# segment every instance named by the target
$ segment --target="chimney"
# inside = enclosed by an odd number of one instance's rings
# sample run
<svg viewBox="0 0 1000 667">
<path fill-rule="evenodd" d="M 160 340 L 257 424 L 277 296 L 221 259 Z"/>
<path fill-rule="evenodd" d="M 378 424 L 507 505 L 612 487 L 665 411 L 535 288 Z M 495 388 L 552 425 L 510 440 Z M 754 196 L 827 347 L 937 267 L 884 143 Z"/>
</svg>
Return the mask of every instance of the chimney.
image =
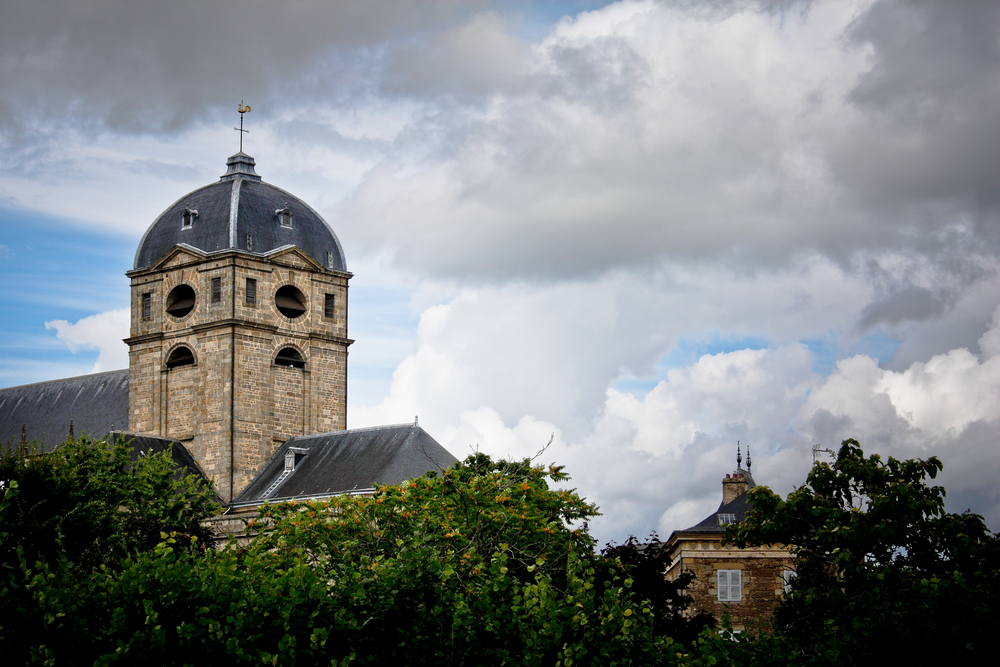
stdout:
<svg viewBox="0 0 1000 667">
<path fill-rule="evenodd" d="M 723 505 L 727 505 L 739 496 L 748 490 L 749 484 L 743 472 L 739 471 L 730 475 L 728 473 L 723 481 Z"/>
</svg>

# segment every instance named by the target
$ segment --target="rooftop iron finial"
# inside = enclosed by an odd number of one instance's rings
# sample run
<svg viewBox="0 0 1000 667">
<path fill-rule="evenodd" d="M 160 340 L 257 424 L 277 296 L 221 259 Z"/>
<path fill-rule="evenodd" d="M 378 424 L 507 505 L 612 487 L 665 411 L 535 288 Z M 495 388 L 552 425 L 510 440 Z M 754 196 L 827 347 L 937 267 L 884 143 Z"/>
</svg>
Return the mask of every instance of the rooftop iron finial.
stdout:
<svg viewBox="0 0 1000 667">
<path fill-rule="evenodd" d="M 750 446 L 748 444 L 747 463 L 747 470 L 749 473 L 752 465 L 751 460 Z"/>
<path fill-rule="evenodd" d="M 240 152 L 243 153 L 243 148 L 242 144 L 243 140 L 243 135 L 250 132 L 247 130 L 243 129 L 243 118 L 244 114 L 251 111 L 251 107 L 248 105 L 244 106 L 242 99 L 237 110 L 240 114 L 241 123 L 239 128 L 233 128 L 240 133 Z"/>
<path fill-rule="evenodd" d="M 737 470 L 740 470 L 741 466 L 742 459 L 739 440 L 738 441 L 737 466 Z"/>
</svg>

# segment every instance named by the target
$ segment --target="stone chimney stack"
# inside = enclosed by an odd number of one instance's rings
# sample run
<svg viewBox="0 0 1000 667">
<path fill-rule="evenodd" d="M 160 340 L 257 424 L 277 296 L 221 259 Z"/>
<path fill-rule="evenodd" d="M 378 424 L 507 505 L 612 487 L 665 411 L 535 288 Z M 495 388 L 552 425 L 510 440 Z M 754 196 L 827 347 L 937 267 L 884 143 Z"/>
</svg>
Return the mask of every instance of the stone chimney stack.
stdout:
<svg viewBox="0 0 1000 667">
<path fill-rule="evenodd" d="M 739 496 L 747 491 L 749 487 L 749 483 L 742 470 L 732 474 L 727 474 L 723 482 L 723 505 L 727 505 Z"/>
</svg>

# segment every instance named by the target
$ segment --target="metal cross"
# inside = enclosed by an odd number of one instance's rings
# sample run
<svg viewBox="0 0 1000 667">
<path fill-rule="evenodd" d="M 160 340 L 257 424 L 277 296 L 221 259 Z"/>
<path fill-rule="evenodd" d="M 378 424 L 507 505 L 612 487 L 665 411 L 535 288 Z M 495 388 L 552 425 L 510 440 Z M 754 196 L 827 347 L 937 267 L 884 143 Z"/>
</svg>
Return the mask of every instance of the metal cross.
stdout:
<svg viewBox="0 0 1000 667">
<path fill-rule="evenodd" d="M 243 137 L 244 133 L 249 133 L 249 130 L 243 129 L 243 117 L 245 113 L 251 111 L 250 105 L 244 106 L 242 99 L 238 109 L 239 114 L 240 112 L 240 119 L 241 121 L 239 129 L 234 127 L 234 130 L 240 132 L 240 152 L 244 151 L 243 150 Z"/>
</svg>

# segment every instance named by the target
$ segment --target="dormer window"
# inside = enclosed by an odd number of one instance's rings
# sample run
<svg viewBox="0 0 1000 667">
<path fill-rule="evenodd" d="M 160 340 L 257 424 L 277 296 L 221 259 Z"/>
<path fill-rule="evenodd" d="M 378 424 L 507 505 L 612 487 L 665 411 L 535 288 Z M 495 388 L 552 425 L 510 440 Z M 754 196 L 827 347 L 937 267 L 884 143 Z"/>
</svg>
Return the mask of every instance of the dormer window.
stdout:
<svg viewBox="0 0 1000 667">
<path fill-rule="evenodd" d="M 334 263 L 333 265 L 334 259 L 334 253 L 331 251 L 326 251 L 326 268 L 333 269 Z"/>
<path fill-rule="evenodd" d="M 280 226 L 286 228 L 291 228 L 293 223 L 293 216 L 291 211 L 286 202 L 283 209 L 276 209 L 275 213 L 278 219 Z"/>
<path fill-rule="evenodd" d="M 182 214 L 182 229 L 190 229 L 192 226 L 194 221 L 199 215 L 197 210 L 189 208 L 185 208 Z"/>
<path fill-rule="evenodd" d="M 286 473 L 290 473 L 294 471 L 298 463 L 307 455 L 309 450 L 303 448 L 291 447 L 285 452 L 285 463 L 284 470 Z"/>
<path fill-rule="evenodd" d="M 717 516 L 718 521 L 718 525 L 722 526 L 732 524 L 736 522 L 735 514 L 731 513 L 718 513 Z"/>
</svg>

